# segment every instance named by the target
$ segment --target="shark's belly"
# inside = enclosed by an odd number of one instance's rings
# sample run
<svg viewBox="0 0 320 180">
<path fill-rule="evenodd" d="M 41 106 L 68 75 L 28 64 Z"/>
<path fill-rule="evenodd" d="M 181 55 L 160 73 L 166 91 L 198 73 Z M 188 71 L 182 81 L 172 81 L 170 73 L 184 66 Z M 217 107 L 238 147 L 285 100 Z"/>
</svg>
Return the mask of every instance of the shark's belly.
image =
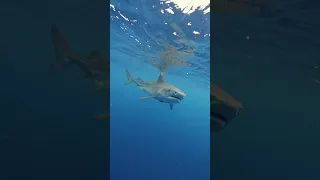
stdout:
<svg viewBox="0 0 320 180">
<path fill-rule="evenodd" d="M 161 102 L 166 103 L 173 104 L 178 103 L 181 101 L 174 98 L 169 97 L 165 97 L 159 96 L 161 97 L 155 97 L 155 99 Z"/>
<path fill-rule="evenodd" d="M 154 95 L 153 91 L 149 89 L 142 87 L 140 87 L 140 89 L 149 95 L 152 96 Z"/>
<path fill-rule="evenodd" d="M 159 96 L 159 88 L 145 87 L 140 87 L 140 89 L 150 95 L 150 96 L 154 96 L 154 100 L 155 99 L 161 102 L 166 103 L 172 104 L 176 103 L 180 103 L 180 100 L 172 97 L 166 96 Z"/>
</svg>

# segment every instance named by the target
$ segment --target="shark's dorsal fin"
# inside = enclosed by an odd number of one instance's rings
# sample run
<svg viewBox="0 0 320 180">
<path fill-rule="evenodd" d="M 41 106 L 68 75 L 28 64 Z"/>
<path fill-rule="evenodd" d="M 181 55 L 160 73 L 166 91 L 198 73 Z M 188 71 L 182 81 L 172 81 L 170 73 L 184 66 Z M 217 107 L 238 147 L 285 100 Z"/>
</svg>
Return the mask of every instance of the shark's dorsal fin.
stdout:
<svg viewBox="0 0 320 180">
<path fill-rule="evenodd" d="M 162 73 L 163 72 L 161 72 L 158 78 L 157 82 L 160 83 L 165 83 L 165 79 Z"/>
</svg>

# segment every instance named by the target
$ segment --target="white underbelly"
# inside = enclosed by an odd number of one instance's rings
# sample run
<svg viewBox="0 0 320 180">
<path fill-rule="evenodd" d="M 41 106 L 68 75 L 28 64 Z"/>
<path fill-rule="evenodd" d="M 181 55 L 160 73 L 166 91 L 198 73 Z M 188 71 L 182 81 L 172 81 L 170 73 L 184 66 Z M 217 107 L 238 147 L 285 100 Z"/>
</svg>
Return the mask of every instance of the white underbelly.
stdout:
<svg viewBox="0 0 320 180">
<path fill-rule="evenodd" d="M 180 100 L 170 97 L 156 97 L 155 99 L 161 102 L 166 103 L 173 104 L 181 102 L 180 101 Z"/>
</svg>

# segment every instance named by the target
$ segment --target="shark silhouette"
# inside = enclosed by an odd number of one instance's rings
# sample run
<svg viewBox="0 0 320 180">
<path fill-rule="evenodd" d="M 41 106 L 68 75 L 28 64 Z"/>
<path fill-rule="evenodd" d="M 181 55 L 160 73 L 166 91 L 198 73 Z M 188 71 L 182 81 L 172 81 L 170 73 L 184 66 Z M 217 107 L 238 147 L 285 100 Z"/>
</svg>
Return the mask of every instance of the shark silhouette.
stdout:
<svg viewBox="0 0 320 180">
<path fill-rule="evenodd" d="M 244 107 L 242 104 L 233 97 L 226 92 L 215 84 L 211 83 L 210 90 L 210 103 L 211 101 L 210 109 L 211 131 L 218 132 L 222 130 L 229 122 L 241 112 L 243 111 Z"/>
<path fill-rule="evenodd" d="M 78 66 L 84 73 L 86 77 L 94 79 L 95 85 L 95 89 L 98 91 L 105 90 L 109 90 L 109 75 L 110 65 L 109 61 L 100 54 L 100 52 L 95 50 L 88 54 L 81 54 L 75 51 L 70 45 L 65 36 L 61 33 L 56 24 L 53 24 L 51 28 L 51 36 L 53 44 L 56 54 L 56 60 L 52 63 L 51 68 L 52 71 L 61 69 L 71 64 Z M 92 119 L 109 119 L 110 115 L 107 111 L 106 113 L 94 116 Z"/>
</svg>

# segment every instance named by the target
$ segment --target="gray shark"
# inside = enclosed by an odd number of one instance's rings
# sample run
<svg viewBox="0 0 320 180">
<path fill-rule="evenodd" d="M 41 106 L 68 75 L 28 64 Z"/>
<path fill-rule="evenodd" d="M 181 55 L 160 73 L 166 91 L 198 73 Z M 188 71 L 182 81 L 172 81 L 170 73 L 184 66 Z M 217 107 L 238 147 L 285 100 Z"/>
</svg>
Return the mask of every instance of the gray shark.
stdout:
<svg viewBox="0 0 320 180">
<path fill-rule="evenodd" d="M 215 84 L 211 83 L 210 90 L 210 99 L 211 103 L 210 108 L 211 131 L 214 132 L 218 132 L 223 130 L 227 124 L 229 124 L 232 120 L 234 118 L 240 114 L 243 111 L 244 107 L 241 103 L 222 89 Z"/>
<path fill-rule="evenodd" d="M 165 80 L 163 75 L 161 72 L 160 74 L 157 81 L 151 82 L 145 81 L 140 78 L 136 79 L 132 77 L 132 76 L 128 70 L 126 70 L 126 75 L 128 79 L 128 81 L 124 84 L 126 85 L 131 84 L 129 83 L 133 82 L 143 91 L 150 95 L 148 96 L 139 98 L 141 99 L 139 100 L 143 100 L 152 98 L 157 100 L 160 102 L 164 103 L 168 103 L 170 106 L 170 110 L 174 109 L 173 108 L 173 104 L 178 103 L 183 100 L 186 95 L 186 94 L 174 86 L 165 82 Z"/>
<path fill-rule="evenodd" d="M 100 91 L 104 90 L 109 91 L 109 78 L 110 64 L 109 60 L 105 58 L 101 55 L 99 51 L 95 50 L 88 54 L 81 54 L 74 50 L 67 40 L 63 34 L 58 28 L 56 24 L 53 24 L 51 28 L 51 35 L 53 46 L 55 50 L 56 54 L 56 60 L 51 64 L 50 71 L 54 71 L 62 69 L 72 64 L 78 66 L 84 73 L 86 77 L 94 79 L 96 91 Z M 96 120 L 100 119 L 103 120 L 107 120 L 111 117 L 109 112 L 105 112 L 105 113 L 94 116 L 92 119 Z"/>
<path fill-rule="evenodd" d="M 69 43 L 66 38 L 58 28 L 56 24 L 53 24 L 51 28 L 51 36 L 54 48 L 56 52 L 56 60 L 50 67 L 51 71 L 61 69 L 71 64 L 74 64 L 80 68 L 84 72 L 86 77 L 94 79 L 96 90 L 99 91 L 109 89 L 109 77 L 110 65 L 109 60 L 105 58 L 101 55 L 99 51 L 95 50 L 88 54 L 81 54 L 75 51 Z"/>
</svg>

